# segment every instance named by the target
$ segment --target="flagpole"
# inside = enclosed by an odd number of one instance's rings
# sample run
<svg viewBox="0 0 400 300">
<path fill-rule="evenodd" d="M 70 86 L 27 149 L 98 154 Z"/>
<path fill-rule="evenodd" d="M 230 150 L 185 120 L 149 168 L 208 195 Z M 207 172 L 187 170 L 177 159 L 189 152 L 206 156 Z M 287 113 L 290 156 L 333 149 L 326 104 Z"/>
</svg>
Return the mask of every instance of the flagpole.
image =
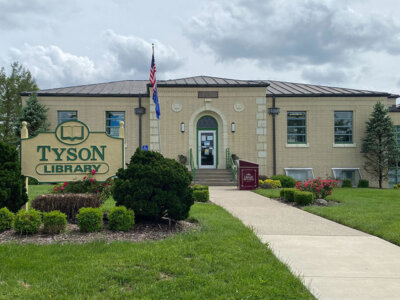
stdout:
<svg viewBox="0 0 400 300">
<path fill-rule="evenodd" d="M 158 137 L 159 149 L 159 153 L 161 153 L 161 146 L 160 131 L 160 120 L 161 119 L 157 118 L 158 126 Z M 152 43 L 152 52 L 154 58 L 154 43 Z M 153 96 L 154 94 L 154 86 L 153 88 Z"/>
</svg>

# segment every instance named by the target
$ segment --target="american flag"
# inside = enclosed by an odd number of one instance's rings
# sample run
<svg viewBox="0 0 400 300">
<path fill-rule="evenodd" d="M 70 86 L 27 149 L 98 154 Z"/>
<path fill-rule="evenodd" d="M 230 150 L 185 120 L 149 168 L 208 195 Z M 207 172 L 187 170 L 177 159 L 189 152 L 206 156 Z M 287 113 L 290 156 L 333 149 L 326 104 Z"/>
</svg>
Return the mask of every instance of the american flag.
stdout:
<svg viewBox="0 0 400 300">
<path fill-rule="evenodd" d="M 150 71 L 150 75 L 149 80 L 153 87 L 153 100 L 155 104 L 156 107 L 155 108 L 157 119 L 160 119 L 160 110 L 158 96 L 157 88 L 156 75 L 156 66 L 154 56 L 154 52 L 152 55 L 151 67 Z"/>
</svg>

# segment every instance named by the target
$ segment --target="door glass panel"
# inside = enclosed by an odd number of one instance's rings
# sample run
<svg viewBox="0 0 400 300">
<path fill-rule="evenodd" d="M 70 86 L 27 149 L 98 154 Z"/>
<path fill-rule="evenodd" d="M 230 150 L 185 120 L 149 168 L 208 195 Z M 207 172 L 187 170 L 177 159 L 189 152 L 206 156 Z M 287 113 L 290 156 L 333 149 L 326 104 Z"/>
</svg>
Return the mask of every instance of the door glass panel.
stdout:
<svg viewBox="0 0 400 300">
<path fill-rule="evenodd" d="M 214 164 L 215 148 L 214 133 L 207 133 L 201 132 L 200 135 L 201 147 L 200 151 L 201 159 L 201 165 L 204 166 L 213 166 Z"/>
</svg>

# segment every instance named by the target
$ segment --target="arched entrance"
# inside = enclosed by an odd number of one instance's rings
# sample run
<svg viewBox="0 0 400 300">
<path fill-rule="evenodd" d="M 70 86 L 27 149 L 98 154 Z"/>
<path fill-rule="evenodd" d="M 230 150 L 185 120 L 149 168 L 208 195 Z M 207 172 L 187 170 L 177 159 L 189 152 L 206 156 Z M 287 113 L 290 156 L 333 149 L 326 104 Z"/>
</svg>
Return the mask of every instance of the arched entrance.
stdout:
<svg viewBox="0 0 400 300">
<path fill-rule="evenodd" d="M 200 118 L 197 123 L 197 159 L 199 168 L 210 169 L 217 168 L 218 162 L 218 124 L 215 118 L 209 115 L 205 115 Z"/>
</svg>

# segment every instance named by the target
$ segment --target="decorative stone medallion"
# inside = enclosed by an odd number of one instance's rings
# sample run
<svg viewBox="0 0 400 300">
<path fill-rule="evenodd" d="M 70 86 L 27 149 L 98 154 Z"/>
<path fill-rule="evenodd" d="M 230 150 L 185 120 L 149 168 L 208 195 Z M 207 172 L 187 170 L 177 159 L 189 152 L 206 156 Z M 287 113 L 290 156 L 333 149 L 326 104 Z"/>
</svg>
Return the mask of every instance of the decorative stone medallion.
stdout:
<svg viewBox="0 0 400 300">
<path fill-rule="evenodd" d="M 234 104 L 234 110 L 237 112 L 242 112 L 245 108 L 244 104 L 242 102 L 238 102 Z"/>
<path fill-rule="evenodd" d="M 182 104 L 177 102 L 174 102 L 172 105 L 172 110 L 175 112 L 180 112 L 182 109 Z"/>
</svg>

